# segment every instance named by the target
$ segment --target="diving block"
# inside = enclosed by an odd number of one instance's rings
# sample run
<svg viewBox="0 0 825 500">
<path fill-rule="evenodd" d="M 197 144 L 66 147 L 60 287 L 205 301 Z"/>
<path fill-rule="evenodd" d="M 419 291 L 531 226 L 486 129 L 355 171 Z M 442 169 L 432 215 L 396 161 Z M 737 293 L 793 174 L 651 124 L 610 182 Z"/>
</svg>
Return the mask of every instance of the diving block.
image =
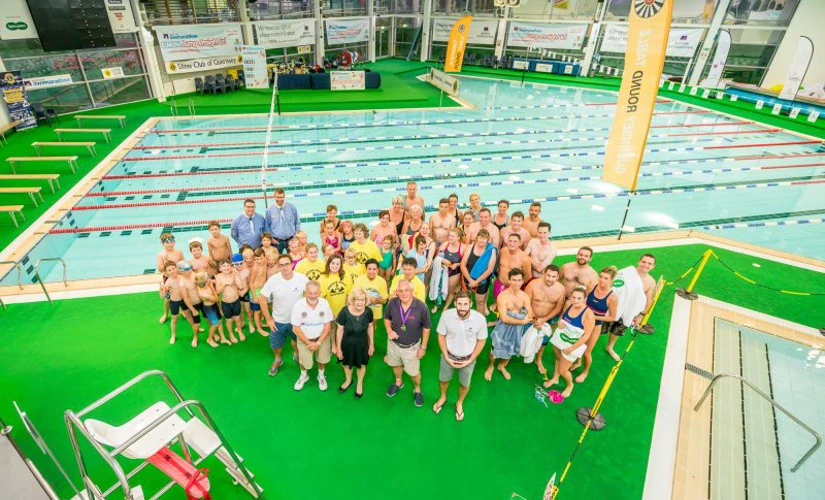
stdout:
<svg viewBox="0 0 825 500">
<path fill-rule="evenodd" d="M 100 443 L 115 448 L 125 443 L 135 435 L 152 424 L 171 408 L 164 402 L 158 402 L 145 410 L 128 422 L 118 427 L 115 427 L 100 421 L 91 419 L 84 420 L 84 425 L 94 439 Z M 133 459 L 147 459 L 154 455 L 181 434 L 186 426 L 185 421 L 176 415 L 171 415 L 124 451 L 121 455 Z"/>
<path fill-rule="evenodd" d="M 210 485 L 209 481 L 207 477 L 208 469 L 199 470 L 190 463 L 172 451 L 168 448 L 164 447 L 155 454 L 147 458 L 146 461 L 152 464 L 168 476 L 179 485 L 184 488 L 188 498 L 203 498 L 210 499 L 209 491 Z"/>
</svg>

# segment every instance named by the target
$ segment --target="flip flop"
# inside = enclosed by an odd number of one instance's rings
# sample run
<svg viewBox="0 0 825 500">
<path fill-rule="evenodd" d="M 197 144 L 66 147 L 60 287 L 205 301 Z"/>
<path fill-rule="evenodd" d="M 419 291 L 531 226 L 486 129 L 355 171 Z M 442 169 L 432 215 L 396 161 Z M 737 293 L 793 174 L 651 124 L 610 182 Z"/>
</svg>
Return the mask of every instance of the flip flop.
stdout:
<svg viewBox="0 0 825 500">
<path fill-rule="evenodd" d="M 456 419 L 456 421 L 463 421 L 464 419 L 464 412 L 462 411 L 463 412 L 456 411 L 455 417 Z"/>
<path fill-rule="evenodd" d="M 555 390 L 552 390 L 548 392 L 548 396 L 552 402 L 558 404 L 564 401 L 564 397 L 560 392 Z"/>
<path fill-rule="evenodd" d="M 433 412 L 438 415 L 443 408 L 443 407 L 446 403 L 446 400 L 445 403 L 440 404 L 440 406 L 437 402 L 433 407 Z"/>
</svg>

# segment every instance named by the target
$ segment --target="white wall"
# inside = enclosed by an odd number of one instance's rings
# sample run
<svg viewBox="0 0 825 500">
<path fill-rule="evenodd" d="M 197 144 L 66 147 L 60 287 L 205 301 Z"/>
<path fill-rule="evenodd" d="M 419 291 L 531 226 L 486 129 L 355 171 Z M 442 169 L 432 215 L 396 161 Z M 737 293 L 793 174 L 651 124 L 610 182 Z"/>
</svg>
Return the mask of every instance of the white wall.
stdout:
<svg viewBox="0 0 825 500">
<path fill-rule="evenodd" d="M 814 48 L 814 54 L 808 70 L 803 81 L 803 89 L 806 83 L 825 82 L 825 32 L 822 25 L 825 18 L 825 0 L 801 0 L 793 17 L 786 33 L 782 40 L 763 81 L 762 87 L 770 87 L 777 84 L 784 84 L 796 50 L 798 40 L 800 36 L 806 36 L 812 40 Z"/>
</svg>

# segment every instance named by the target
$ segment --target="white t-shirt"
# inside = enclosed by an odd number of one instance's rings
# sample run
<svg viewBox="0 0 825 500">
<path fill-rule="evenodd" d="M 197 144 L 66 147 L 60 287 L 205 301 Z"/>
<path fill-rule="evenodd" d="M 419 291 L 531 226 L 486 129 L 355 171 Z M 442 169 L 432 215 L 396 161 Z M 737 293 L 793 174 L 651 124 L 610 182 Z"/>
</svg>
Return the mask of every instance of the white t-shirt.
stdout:
<svg viewBox="0 0 825 500">
<path fill-rule="evenodd" d="M 272 314 L 274 321 L 284 324 L 290 323 L 293 308 L 298 301 L 303 297 L 308 279 L 305 275 L 295 272 L 290 280 L 285 280 L 279 272 L 268 279 L 261 290 L 260 294 L 266 297 L 269 302 L 272 303 Z"/>
<path fill-rule="evenodd" d="M 488 331 L 486 319 L 483 315 L 474 310 L 470 310 L 469 316 L 463 320 L 459 317 L 456 309 L 452 308 L 444 312 L 440 318 L 437 328 L 437 333 L 446 337 L 447 350 L 453 355 L 459 357 L 464 357 L 472 354 L 476 346 L 477 340 L 488 339 Z"/>
<path fill-rule="evenodd" d="M 293 327 L 299 327 L 306 337 L 311 340 L 319 338 L 326 324 L 335 320 L 331 309 L 327 300 L 323 298 L 318 298 L 318 303 L 314 309 L 309 307 L 305 298 L 301 298 L 295 305 L 292 311 L 291 320 Z"/>
</svg>

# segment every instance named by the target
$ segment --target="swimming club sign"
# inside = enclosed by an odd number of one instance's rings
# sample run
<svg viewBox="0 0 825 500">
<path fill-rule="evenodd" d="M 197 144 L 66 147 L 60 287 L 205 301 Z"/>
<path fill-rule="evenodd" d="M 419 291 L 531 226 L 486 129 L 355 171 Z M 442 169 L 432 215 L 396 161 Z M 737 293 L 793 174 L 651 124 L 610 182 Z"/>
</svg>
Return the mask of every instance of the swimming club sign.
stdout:
<svg viewBox="0 0 825 500">
<path fill-rule="evenodd" d="M 28 99 L 21 75 L 19 71 L 0 72 L 0 91 L 6 104 L 11 121 L 19 121 L 16 130 L 23 130 L 37 126 L 37 122 L 31 105 Z"/>
<path fill-rule="evenodd" d="M 467 43 L 477 45 L 494 45 L 498 25 L 498 21 L 494 20 L 473 20 L 470 27 Z M 435 19 L 433 25 L 433 33 L 432 40 L 436 42 L 447 42 L 457 19 Z"/>
<path fill-rule="evenodd" d="M 266 48 L 279 48 L 294 47 L 306 45 L 314 45 L 316 36 L 315 23 L 313 20 L 287 20 L 285 21 L 266 21 L 253 23 L 257 39 L 257 44 Z"/>
<path fill-rule="evenodd" d="M 166 70 L 167 74 L 187 73 L 205 71 L 209 71 L 231 67 L 241 66 L 243 63 L 243 57 L 240 55 L 234 55 L 232 56 L 225 56 L 219 57 L 194 59 L 183 61 L 172 61 L 166 63 Z"/>
<path fill-rule="evenodd" d="M 225 24 L 223 25 L 192 25 L 170 26 L 156 26 L 155 29 L 163 58 L 166 63 L 173 62 L 230 56 L 239 54 L 242 43 L 241 29 L 239 24 Z"/>
<path fill-rule="evenodd" d="M 370 28 L 369 18 L 362 18 L 326 19 L 326 36 L 328 45 L 335 45 L 365 42 L 369 40 Z"/>
<path fill-rule="evenodd" d="M 517 22 L 510 22 L 507 42 L 508 46 L 553 49 L 565 49 L 572 50 L 581 48 L 588 29 L 587 24 L 577 25 L 559 25 Z"/>
<path fill-rule="evenodd" d="M 32 90 L 69 85 L 74 83 L 70 74 L 61 74 L 59 75 L 53 75 L 41 77 L 25 78 L 23 81 L 24 85 L 27 90 Z"/>
<path fill-rule="evenodd" d="M 666 54 L 672 57 L 684 57 L 688 58 L 693 57 L 697 47 L 702 40 L 704 29 L 671 29 L 669 35 Z M 604 34 L 600 51 L 606 53 L 626 53 L 628 44 L 628 26 L 614 25 L 612 24 L 607 26 Z"/>
</svg>

